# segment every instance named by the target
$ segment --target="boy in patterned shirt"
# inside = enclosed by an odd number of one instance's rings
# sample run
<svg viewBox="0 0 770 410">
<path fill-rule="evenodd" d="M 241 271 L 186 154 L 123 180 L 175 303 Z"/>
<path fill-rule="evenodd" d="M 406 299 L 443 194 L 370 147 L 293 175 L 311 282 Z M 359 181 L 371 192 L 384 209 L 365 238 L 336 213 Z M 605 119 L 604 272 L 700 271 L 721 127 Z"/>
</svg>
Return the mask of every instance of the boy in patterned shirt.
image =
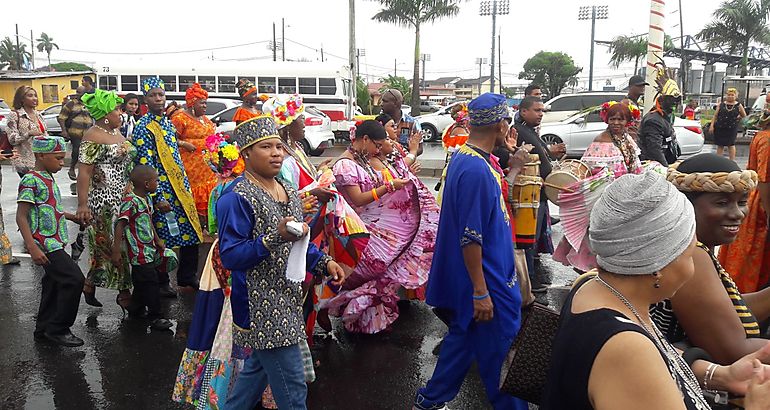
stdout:
<svg viewBox="0 0 770 410">
<path fill-rule="evenodd" d="M 136 165 L 129 175 L 134 189 L 123 198 L 117 223 L 115 229 L 115 237 L 112 249 L 112 262 L 119 264 L 122 257 L 122 247 L 125 236 L 126 249 L 132 268 L 132 281 L 134 288 L 132 299 L 132 306 L 129 311 L 130 315 L 142 316 L 146 306 L 151 328 L 158 330 L 168 330 L 173 323 L 161 317 L 159 273 L 163 271 L 167 272 L 173 269 L 177 263 L 176 254 L 170 249 L 166 249 L 164 244 L 157 235 L 152 222 L 153 206 L 149 196 L 158 189 L 158 172 L 148 165 Z"/>
<path fill-rule="evenodd" d="M 50 136 L 36 136 L 32 142 L 32 150 L 36 158 L 35 168 L 23 176 L 19 185 L 16 222 L 34 263 L 42 266 L 45 272 L 42 278 L 42 294 L 34 333 L 35 341 L 49 340 L 63 346 L 74 347 L 84 345 L 83 340 L 73 335 L 70 330 L 76 317 L 85 275 L 64 249 L 68 242 L 67 219 L 78 222 L 74 214 L 64 212 L 61 202 L 60 191 L 52 175 L 62 169 L 65 155 L 65 142 L 63 138 Z"/>
</svg>

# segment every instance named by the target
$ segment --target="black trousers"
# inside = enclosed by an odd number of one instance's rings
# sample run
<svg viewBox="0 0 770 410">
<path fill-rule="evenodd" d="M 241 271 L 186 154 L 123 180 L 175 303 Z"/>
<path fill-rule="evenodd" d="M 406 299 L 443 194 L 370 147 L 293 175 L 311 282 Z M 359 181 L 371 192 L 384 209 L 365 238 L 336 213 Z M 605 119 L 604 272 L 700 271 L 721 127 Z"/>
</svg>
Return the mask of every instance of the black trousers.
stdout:
<svg viewBox="0 0 770 410">
<path fill-rule="evenodd" d="M 42 278 L 42 294 L 36 321 L 35 334 L 47 333 L 53 335 L 66 334 L 75 321 L 85 278 L 80 268 L 64 250 L 57 250 L 46 255 L 50 263 L 42 267 L 45 272 Z"/>
<path fill-rule="evenodd" d="M 79 160 L 79 151 L 82 139 L 83 138 L 72 138 L 70 139 L 71 149 L 71 168 L 75 167 L 77 164 Z"/>
<path fill-rule="evenodd" d="M 154 319 L 160 317 L 160 294 L 159 273 L 155 264 L 146 264 L 142 265 L 132 265 L 132 283 L 134 289 L 132 295 L 132 311 L 147 307 L 148 311 L 148 319 Z M 166 274 L 166 281 L 168 279 Z"/>
<path fill-rule="evenodd" d="M 179 262 L 177 270 L 177 285 L 189 285 L 195 281 L 198 271 L 198 253 L 199 245 L 189 246 L 181 247 L 179 253 Z M 159 272 L 158 280 L 161 286 L 165 286 L 169 284 L 170 280 L 167 272 Z"/>
</svg>

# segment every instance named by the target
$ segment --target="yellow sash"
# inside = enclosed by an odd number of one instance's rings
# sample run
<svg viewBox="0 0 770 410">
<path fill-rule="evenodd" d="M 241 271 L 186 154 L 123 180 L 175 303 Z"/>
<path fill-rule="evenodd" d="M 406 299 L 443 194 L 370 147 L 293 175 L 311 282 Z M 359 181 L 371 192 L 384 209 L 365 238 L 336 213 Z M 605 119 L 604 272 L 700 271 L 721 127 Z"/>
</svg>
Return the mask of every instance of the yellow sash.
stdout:
<svg viewBox="0 0 770 410">
<path fill-rule="evenodd" d="M 175 162 L 172 151 L 165 139 L 166 132 L 157 121 L 152 121 L 147 125 L 147 129 L 154 135 L 155 139 L 158 156 L 175 193 L 177 198 L 180 202 L 190 223 L 198 236 L 199 241 L 203 240 L 202 229 L 193 197 L 191 191 L 186 188 L 184 183 L 185 173 L 183 169 Z"/>
</svg>

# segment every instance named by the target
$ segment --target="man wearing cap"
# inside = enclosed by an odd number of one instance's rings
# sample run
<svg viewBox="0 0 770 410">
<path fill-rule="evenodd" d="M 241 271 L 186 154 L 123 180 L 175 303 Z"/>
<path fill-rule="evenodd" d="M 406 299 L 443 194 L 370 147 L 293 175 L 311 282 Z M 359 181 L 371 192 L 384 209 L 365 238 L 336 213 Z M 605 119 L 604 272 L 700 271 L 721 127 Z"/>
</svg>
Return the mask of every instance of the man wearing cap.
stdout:
<svg viewBox="0 0 770 410">
<path fill-rule="evenodd" d="M 627 97 L 622 102 L 627 105 L 637 107 L 642 113 L 643 109 L 643 101 L 640 101 L 640 98 L 643 98 L 645 91 L 645 87 L 649 85 L 643 77 L 639 75 L 634 75 L 629 80 Z M 628 133 L 634 140 L 638 142 L 638 137 L 639 121 L 633 121 L 628 124 L 627 129 Z"/>
<path fill-rule="evenodd" d="M 495 409 L 527 409 L 525 402 L 500 392 L 499 385 L 502 363 L 520 326 L 521 296 L 516 278 L 510 222 L 503 199 L 501 185 L 502 174 L 490 154 L 494 147 L 505 139 L 508 133 L 510 116 L 505 97 L 499 94 L 486 93 L 473 100 L 468 106 L 470 121 L 469 141 L 456 152 L 448 166 L 436 244 L 427 291 L 427 303 L 442 310 L 448 320 L 449 330 L 442 343 L 438 362 L 430 381 L 415 395 L 414 410 L 445 409 L 447 403 L 455 398 L 473 361 L 477 363 L 489 400 Z M 468 198 L 474 198 L 473 205 L 469 207 Z"/>
<path fill-rule="evenodd" d="M 153 221 L 159 237 L 164 240 L 166 247 L 171 248 L 179 247 L 179 264 L 177 272 L 177 285 L 198 288 L 198 281 L 196 277 L 198 269 L 198 247 L 202 239 L 202 229 L 189 183 L 180 154 L 175 128 L 164 112 L 166 99 L 163 81 L 154 76 L 143 81 L 142 88 L 145 96 L 144 101 L 148 107 L 148 113 L 139 120 L 135 126 L 132 141 L 137 149 L 136 163 L 152 166 L 159 174 L 159 186 L 153 198 L 156 211 L 153 215 Z M 162 296 L 175 297 L 176 293 L 170 288 L 168 276 L 159 278 Z"/>
</svg>

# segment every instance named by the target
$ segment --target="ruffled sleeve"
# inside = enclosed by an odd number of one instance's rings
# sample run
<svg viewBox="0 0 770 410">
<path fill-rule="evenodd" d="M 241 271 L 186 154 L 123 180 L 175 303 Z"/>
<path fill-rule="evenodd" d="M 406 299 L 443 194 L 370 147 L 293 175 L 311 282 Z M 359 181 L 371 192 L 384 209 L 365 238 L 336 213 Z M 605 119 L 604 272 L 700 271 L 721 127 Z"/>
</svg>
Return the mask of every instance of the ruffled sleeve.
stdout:
<svg viewBox="0 0 770 410">
<path fill-rule="evenodd" d="M 364 171 L 360 166 L 350 159 L 344 158 L 336 162 L 332 169 L 335 177 L 336 185 L 341 186 L 361 186 L 363 182 L 365 182 L 367 178 L 363 175 Z"/>
</svg>

